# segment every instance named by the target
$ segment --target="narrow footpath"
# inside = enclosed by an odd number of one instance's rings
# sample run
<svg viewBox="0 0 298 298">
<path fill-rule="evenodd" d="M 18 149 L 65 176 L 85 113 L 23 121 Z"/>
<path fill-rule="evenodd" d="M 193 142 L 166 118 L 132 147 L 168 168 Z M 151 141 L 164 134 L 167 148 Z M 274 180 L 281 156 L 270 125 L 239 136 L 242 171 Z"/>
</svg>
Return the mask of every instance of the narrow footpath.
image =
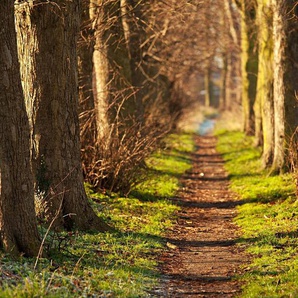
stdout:
<svg viewBox="0 0 298 298">
<path fill-rule="evenodd" d="M 216 151 L 216 137 L 208 136 L 196 136 L 197 151 L 192 156 L 193 168 L 184 175 L 182 181 L 182 187 L 178 196 L 175 200 L 182 208 L 178 215 L 177 223 L 169 233 L 166 240 L 168 248 L 161 258 L 163 279 L 160 288 L 156 289 L 155 295 L 161 297 L 221 297 L 225 298 L 238 296 L 241 291 L 241 283 L 233 278 L 241 272 L 241 266 L 247 262 L 247 256 L 236 244 L 236 240 L 239 235 L 233 219 L 237 214 L 236 206 L 240 203 L 229 189 L 229 182 L 222 158 Z"/>
</svg>

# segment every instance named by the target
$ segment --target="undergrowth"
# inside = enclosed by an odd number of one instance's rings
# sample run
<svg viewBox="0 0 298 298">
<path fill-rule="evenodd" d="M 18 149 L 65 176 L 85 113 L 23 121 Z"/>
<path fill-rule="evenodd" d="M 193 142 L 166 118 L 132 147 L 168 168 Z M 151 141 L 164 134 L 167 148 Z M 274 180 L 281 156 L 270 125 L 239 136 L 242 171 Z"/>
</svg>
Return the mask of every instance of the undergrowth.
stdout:
<svg viewBox="0 0 298 298">
<path fill-rule="evenodd" d="M 113 233 L 84 233 L 75 231 L 70 233 L 49 233 L 45 248 L 48 252 L 48 258 L 40 258 L 35 269 L 34 265 L 37 260 L 22 258 L 18 260 L 12 260 L 6 255 L 1 255 L 0 297 L 134 297 L 149 297 L 148 291 L 158 282 L 157 256 L 164 246 L 163 236 L 166 229 L 170 227 L 178 207 L 169 200 L 175 193 L 179 186 L 178 179 L 190 166 L 190 161 L 187 156 L 193 149 L 192 135 L 180 135 L 175 134 L 169 137 L 165 142 L 165 148 L 155 153 L 147 160 L 146 179 L 134 189 L 129 197 L 122 197 L 115 193 L 104 194 L 94 193 L 86 186 L 91 201 L 98 214 L 111 224 L 118 231 Z"/>
<path fill-rule="evenodd" d="M 223 155 L 231 180 L 231 187 L 239 196 L 239 214 L 236 220 L 242 231 L 238 242 L 245 246 L 250 256 L 251 263 L 246 266 L 245 273 L 241 278 L 245 284 L 241 297 L 266 297 L 270 298 L 279 297 L 298 297 L 298 202 L 295 196 L 295 183 L 292 175 L 288 173 L 277 176 L 269 176 L 267 171 L 261 170 L 260 149 L 253 147 L 253 139 L 245 136 L 241 133 L 237 132 L 217 131 L 219 139 L 218 148 Z"/>
</svg>

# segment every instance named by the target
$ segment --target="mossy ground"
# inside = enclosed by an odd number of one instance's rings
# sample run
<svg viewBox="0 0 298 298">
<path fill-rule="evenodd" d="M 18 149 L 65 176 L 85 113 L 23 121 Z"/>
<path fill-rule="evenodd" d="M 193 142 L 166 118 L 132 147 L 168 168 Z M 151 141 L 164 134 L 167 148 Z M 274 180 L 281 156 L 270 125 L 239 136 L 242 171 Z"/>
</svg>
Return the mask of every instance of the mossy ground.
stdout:
<svg viewBox="0 0 298 298">
<path fill-rule="evenodd" d="M 148 159 L 145 180 L 134 189 L 129 197 L 122 197 L 116 194 L 102 194 L 94 193 L 88 188 L 89 195 L 94 207 L 103 218 L 116 228 L 117 232 L 113 233 L 83 233 L 79 232 L 65 233 L 55 233 L 51 232 L 47 238 L 46 245 L 50 257 L 39 259 L 35 268 L 36 259 L 28 259 L 12 260 L 6 255 L 2 254 L 0 282 L 0 297 L 143 297 L 148 296 L 146 291 L 155 285 L 158 279 L 157 262 L 157 255 L 163 248 L 165 244 L 163 238 L 166 229 L 170 227 L 178 207 L 169 200 L 179 187 L 179 178 L 191 165 L 187 156 L 193 149 L 192 134 L 182 134 L 180 135 L 172 135 L 164 142 L 165 148 L 155 153 Z"/>
<path fill-rule="evenodd" d="M 219 139 L 218 148 L 226 161 L 226 167 L 230 175 L 232 190 L 238 193 L 240 206 L 238 208 L 239 214 L 235 221 L 241 228 L 239 243 L 247 248 L 247 252 L 251 255 L 251 263 L 246 266 L 246 273 L 242 278 L 245 284 L 241 297 L 269 298 L 280 297 L 298 297 L 298 202 L 295 196 L 295 185 L 293 175 L 289 173 L 277 176 L 269 176 L 267 171 L 262 170 L 260 158 L 261 152 L 259 148 L 254 148 L 252 138 L 246 137 L 241 133 L 237 132 L 217 131 Z"/>
<path fill-rule="evenodd" d="M 192 134 L 172 135 L 165 143 L 165 148 L 157 152 L 147 161 L 148 165 L 146 179 L 132 191 L 130 196 L 125 198 L 115 194 L 96 194 L 89 190 L 90 197 L 99 214 L 118 230 L 114 233 L 51 233 L 46 240 L 50 258 L 39 259 L 35 269 L 35 259 L 12 260 L 6 255 L 2 254 L 0 280 L 1 284 L 0 297 L 146 297 L 148 289 L 152 288 L 158 279 L 157 262 L 156 257 L 165 244 L 163 238 L 165 230 L 170 227 L 178 207 L 169 200 L 179 187 L 179 178 L 190 165 L 188 155 L 193 149 Z M 226 167 L 230 175 L 232 190 L 239 195 L 239 214 L 235 221 L 241 229 L 239 244 L 245 246 L 251 257 L 251 262 L 244 267 L 246 273 L 240 277 L 245 283 L 241 297 L 298 297 L 298 202 L 295 196 L 295 183 L 292 174 L 285 174 L 277 176 L 269 176 L 267 172 L 261 169 L 260 149 L 254 147 L 252 138 L 245 137 L 242 133 L 236 132 L 218 131 L 219 142 L 218 147 L 226 162 Z"/>
</svg>

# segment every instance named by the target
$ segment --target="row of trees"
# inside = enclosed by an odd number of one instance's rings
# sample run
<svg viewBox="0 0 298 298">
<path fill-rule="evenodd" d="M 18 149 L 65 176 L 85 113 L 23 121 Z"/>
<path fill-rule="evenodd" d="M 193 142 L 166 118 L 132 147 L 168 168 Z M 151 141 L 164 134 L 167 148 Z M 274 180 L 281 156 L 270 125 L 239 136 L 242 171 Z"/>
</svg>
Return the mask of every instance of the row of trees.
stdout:
<svg viewBox="0 0 298 298">
<path fill-rule="evenodd" d="M 272 174 L 277 174 L 289 168 L 291 164 L 297 167 L 297 141 L 296 130 L 298 123 L 297 79 L 298 71 L 297 64 L 298 2 L 294 0 L 227 0 L 223 1 L 211 1 L 208 12 L 212 21 L 207 23 L 210 28 L 203 31 L 209 33 L 209 39 L 204 39 L 213 50 L 209 50 L 212 61 L 206 69 L 205 73 L 220 73 L 220 88 L 221 92 L 219 106 L 222 110 L 228 110 L 239 114 L 239 102 L 241 105 L 243 120 L 243 129 L 246 134 L 255 136 L 255 142 L 257 146 L 262 146 L 263 150 L 262 159 L 264 168 L 268 168 Z M 207 96 L 205 101 L 208 106 L 210 99 L 208 83 L 205 88 Z M 221 32 L 216 36 L 211 35 L 215 32 Z M 237 86 L 241 86 L 240 90 Z"/>
<path fill-rule="evenodd" d="M 244 131 L 250 135 L 255 135 L 257 145 L 263 145 L 263 154 L 262 158 L 264 167 L 270 169 L 272 173 L 278 173 L 284 170 L 289 164 L 289 156 L 295 154 L 297 146 L 295 139 L 295 134 L 298 123 L 297 80 L 298 71 L 297 64 L 298 59 L 297 52 L 297 38 L 298 26 L 297 1 L 291 0 L 280 1 L 276 0 L 234 0 L 241 13 L 242 78 L 243 84 L 242 94 L 244 117 Z"/>
<path fill-rule="evenodd" d="M 156 148 L 163 136 L 173 129 L 188 109 L 192 108 L 201 93 L 206 106 L 215 105 L 224 110 L 231 110 L 237 113 L 242 104 L 244 129 L 247 134 L 256 136 L 256 143 L 263 146 L 263 164 L 276 173 L 284 168 L 297 123 L 296 87 L 297 1 L 257 0 L 171 0 L 167 1 L 101 0 L 63 0 L 47 1 L 41 0 L 17 1 L 3 0 L 0 4 L 0 101 L 1 107 L 0 130 L 0 220 L 1 242 L 6 251 L 36 256 L 41 245 L 37 228 L 34 201 L 39 200 L 43 207 L 40 218 L 56 229 L 109 230 L 109 226 L 100 220 L 89 204 L 84 187 L 84 179 L 95 189 L 106 189 L 128 193 L 132 185 L 138 181 L 146 156 Z M 221 91 L 216 97 L 214 90 Z"/>
<path fill-rule="evenodd" d="M 200 1 L 172 0 L 167 2 L 155 1 L 111 0 L 95 0 L 17 1 L 3 0 L 0 4 L 0 103 L 1 107 L 0 130 L 0 220 L 1 244 L 5 250 L 14 254 L 22 253 L 30 257 L 39 253 L 40 243 L 34 204 L 37 199 L 43 207 L 40 218 L 54 229 L 111 230 L 96 214 L 89 204 L 84 187 L 84 179 L 95 188 L 115 190 L 127 193 L 138 178 L 146 156 L 159 145 L 159 140 L 174 127 L 185 111 L 193 102 L 197 92 L 195 75 L 200 69 L 200 62 L 206 59 L 207 50 L 202 51 L 198 46 L 201 34 L 196 25 L 202 18 Z"/>
</svg>

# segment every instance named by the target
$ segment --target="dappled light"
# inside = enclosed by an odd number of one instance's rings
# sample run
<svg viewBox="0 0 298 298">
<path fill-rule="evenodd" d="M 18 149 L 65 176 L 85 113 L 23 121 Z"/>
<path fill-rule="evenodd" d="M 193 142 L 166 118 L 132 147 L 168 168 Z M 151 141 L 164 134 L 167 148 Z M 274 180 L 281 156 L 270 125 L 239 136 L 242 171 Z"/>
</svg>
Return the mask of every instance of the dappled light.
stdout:
<svg viewBox="0 0 298 298">
<path fill-rule="evenodd" d="M 0 297 L 213 297 L 298 297 L 298 242 L 298 181 L 298 50 L 298 0 L 72 0 L 0 0 Z"/>
</svg>

